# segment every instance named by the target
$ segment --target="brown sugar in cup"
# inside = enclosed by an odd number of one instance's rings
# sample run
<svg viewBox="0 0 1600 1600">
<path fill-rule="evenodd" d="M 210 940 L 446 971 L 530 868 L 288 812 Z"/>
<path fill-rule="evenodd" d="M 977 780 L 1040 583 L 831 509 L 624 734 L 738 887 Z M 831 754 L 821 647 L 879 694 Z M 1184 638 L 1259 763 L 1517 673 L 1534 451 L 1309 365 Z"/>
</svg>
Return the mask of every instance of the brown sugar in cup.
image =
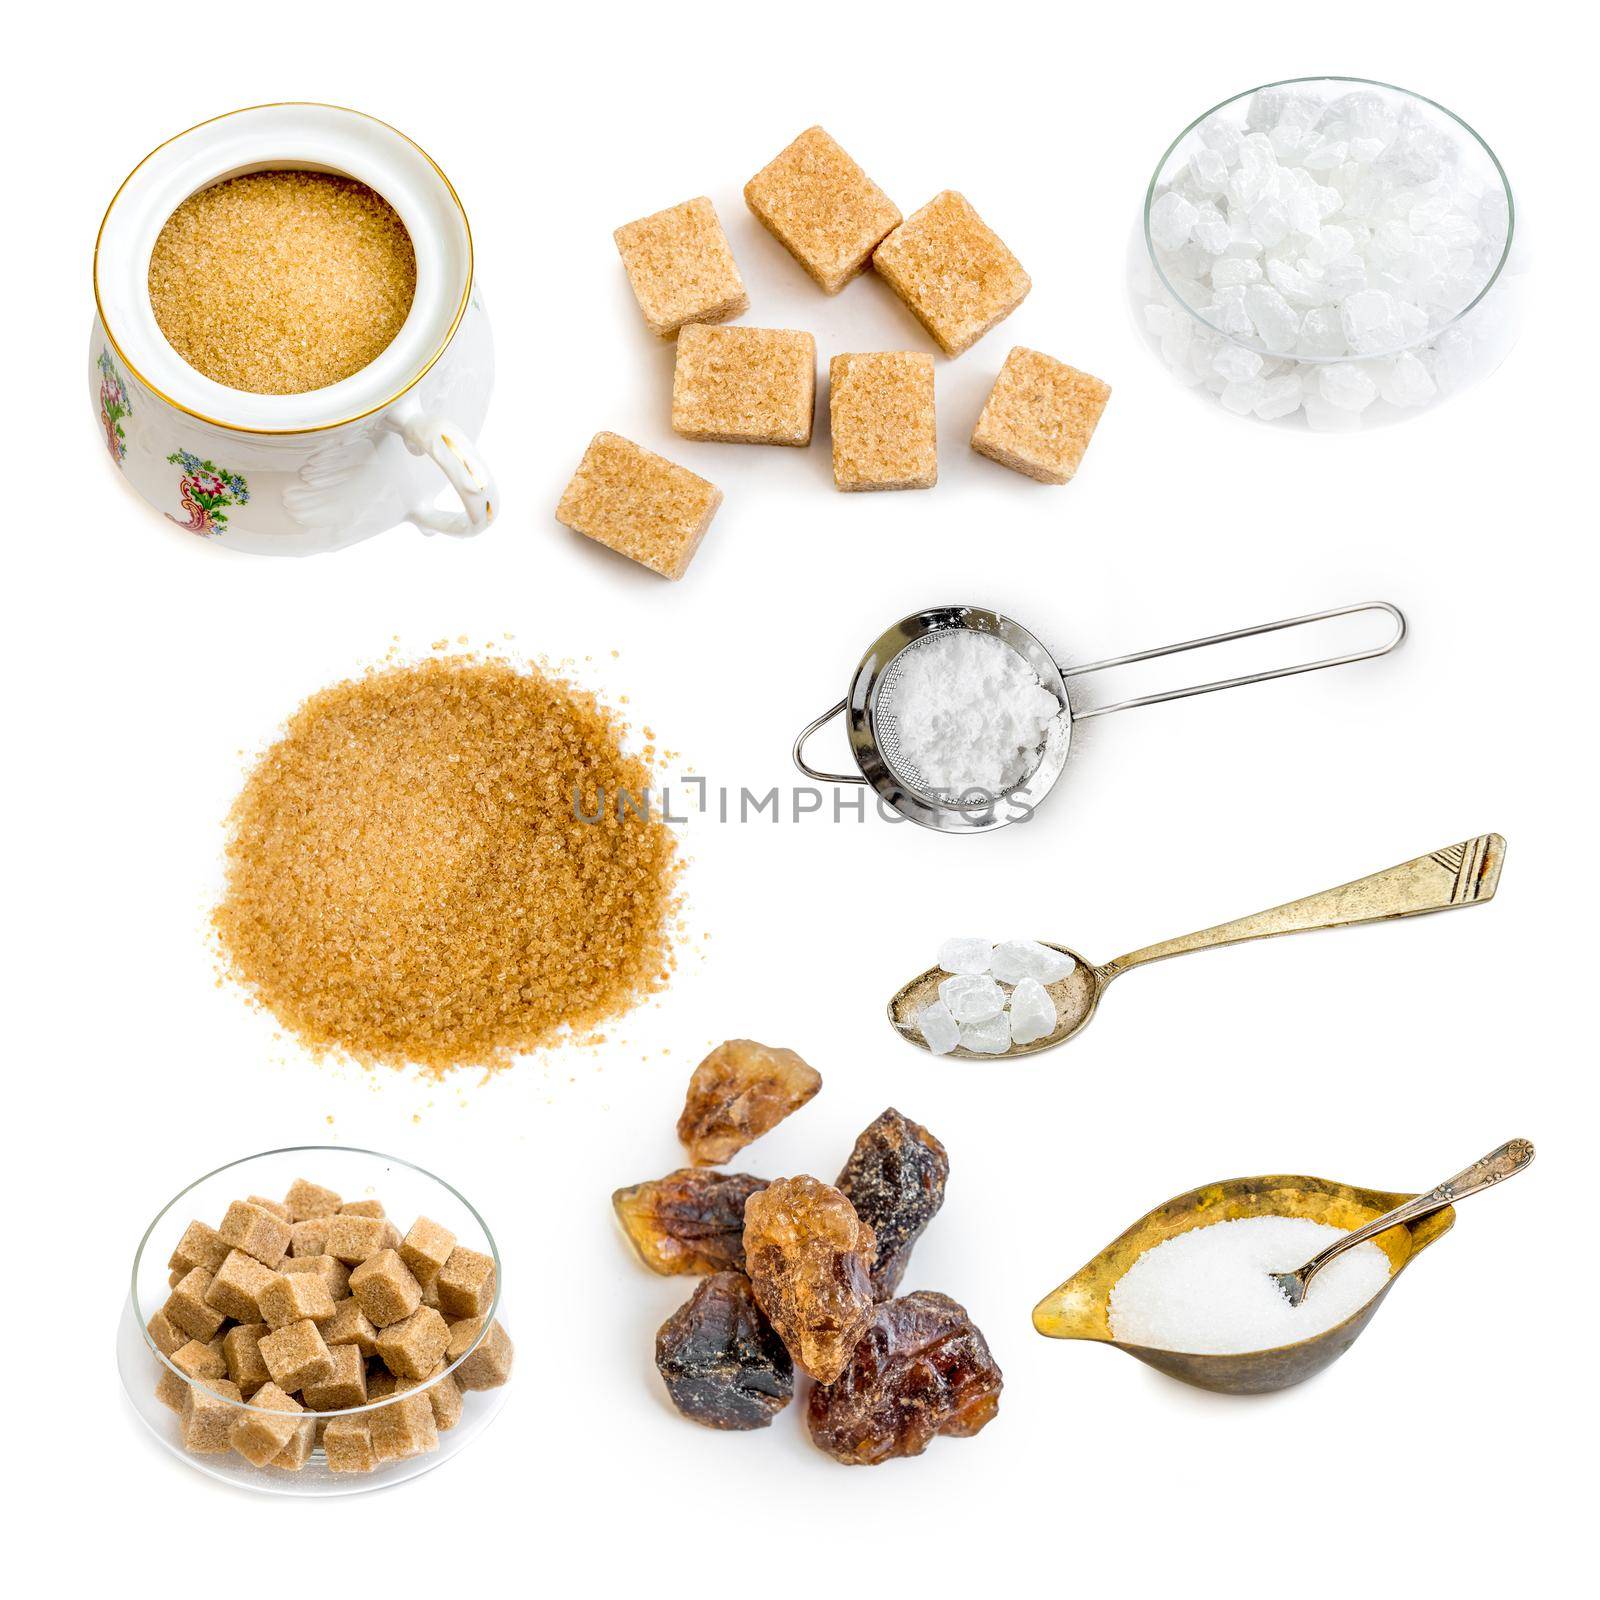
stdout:
<svg viewBox="0 0 1600 1600">
<path fill-rule="evenodd" d="M 595 434 L 554 513 L 561 524 L 675 581 L 683 577 L 723 499 L 720 489 L 684 468 L 612 432 Z"/>
<path fill-rule="evenodd" d="M 899 209 L 830 135 L 818 125 L 805 130 L 745 185 L 744 196 L 748 207 L 827 295 L 834 295 L 863 270 L 876 247 L 903 220 Z"/>
<path fill-rule="evenodd" d="M 693 325 L 683 328 L 678 337 L 670 421 L 674 431 L 686 438 L 714 442 L 806 446 L 811 438 L 815 405 L 816 348 L 814 335 L 796 330 Z"/>
<path fill-rule="evenodd" d="M 934 394 L 934 360 L 929 354 L 908 352 L 877 352 L 836 355 L 830 363 L 830 414 L 834 479 L 838 489 L 848 492 L 932 488 L 937 482 L 937 436 Z"/>
<path fill-rule="evenodd" d="M 411 309 L 417 281 L 416 255 L 409 233 L 391 205 L 367 185 L 335 174 L 280 169 L 234 177 L 190 195 L 170 215 L 153 247 L 148 274 L 149 300 L 161 332 L 185 362 L 208 378 L 235 390 L 265 394 L 300 394 L 342 381 L 370 364 L 393 342 Z"/>
<path fill-rule="evenodd" d="M 877 247 L 872 264 L 949 357 L 961 354 L 1020 305 L 1031 289 L 1031 280 L 1011 251 L 961 194 L 947 189 L 909 217 Z"/>
<path fill-rule="evenodd" d="M 739 270 L 710 198 L 699 197 L 618 227 L 613 236 L 636 300 L 649 328 L 660 338 L 672 338 L 685 323 L 722 322 L 746 310 L 749 302 Z"/>
<path fill-rule="evenodd" d="M 1112 390 L 1101 380 L 1042 353 L 1020 346 L 1011 349 L 975 426 L 971 442 L 975 451 L 1042 483 L 1061 485 L 1071 480 L 1080 465 Z"/>
</svg>

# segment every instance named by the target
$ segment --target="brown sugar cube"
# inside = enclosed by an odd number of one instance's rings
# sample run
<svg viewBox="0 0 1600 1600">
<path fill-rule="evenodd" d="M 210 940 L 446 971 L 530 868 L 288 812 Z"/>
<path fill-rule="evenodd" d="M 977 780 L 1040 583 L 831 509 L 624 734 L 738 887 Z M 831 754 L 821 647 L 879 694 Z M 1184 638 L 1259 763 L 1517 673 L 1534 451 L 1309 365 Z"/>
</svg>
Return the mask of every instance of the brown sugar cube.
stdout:
<svg viewBox="0 0 1600 1600">
<path fill-rule="evenodd" d="M 398 1252 L 403 1241 L 403 1235 L 395 1224 L 390 1219 L 383 1219 L 382 1247 Z"/>
<path fill-rule="evenodd" d="M 248 1399 L 271 1379 L 271 1375 L 259 1350 L 260 1340 L 270 1331 L 264 1323 L 256 1322 L 232 1327 L 223 1336 L 222 1342 L 228 1377 L 239 1389 L 243 1397 Z"/>
<path fill-rule="evenodd" d="M 427 1217 L 418 1217 L 398 1247 L 398 1253 L 421 1285 L 428 1286 L 447 1260 L 455 1245 L 455 1234 Z"/>
<path fill-rule="evenodd" d="M 385 1248 L 385 1218 L 356 1214 L 342 1213 L 330 1220 L 325 1239 L 323 1252 L 350 1266 L 358 1265 Z"/>
<path fill-rule="evenodd" d="M 419 1305 L 408 1317 L 381 1329 L 376 1345 L 377 1355 L 396 1376 L 419 1381 L 438 1364 L 449 1343 L 450 1329 L 438 1310 Z"/>
<path fill-rule="evenodd" d="M 501 1386 L 509 1380 L 515 1349 L 499 1321 L 492 1322 L 483 1339 L 472 1349 L 482 1318 L 462 1320 L 452 1325 L 446 1360 L 452 1363 L 458 1360 L 471 1348 L 471 1352 L 453 1374 L 462 1391 L 486 1390 Z"/>
<path fill-rule="evenodd" d="M 333 1219 L 330 1215 L 291 1224 L 290 1258 L 322 1256 L 325 1252 L 327 1234 Z"/>
<path fill-rule="evenodd" d="M 259 1305 L 259 1295 L 274 1279 L 275 1273 L 253 1257 L 239 1250 L 232 1250 L 217 1271 L 207 1292 L 207 1303 L 237 1322 L 252 1323 L 264 1320 Z"/>
<path fill-rule="evenodd" d="M 710 198 L 700 197 L 617 228 L 613 236 L 636 299 L 650 329 L 659 337 L 670 338 L 685 324 L 724 321 L 743 312 L 750 304 L 737 265 Z"/>
<path fill-rule="evenodd" d="M 191 1221 L 170 1257 L 168 1267 L 181 1275 L 198 1266 L 214 1273 L 226 1257 L 230 1248 L 215 1230 L 203 1222 Z"/>
<path fill-rule="evenodd" d="M 346 1203 L 339 1208 L 339 1214 L 347 1216 L 356 1216 L 383 1219 L 386 1215 L 382 1202 L 375 1199 L 364 1199 Z"/>
<path fill-rule="evenodd" d="M 959 192 L 943 191 L 889 234 L 873 255 L 873 267 L 889 284 L 949 357 L 959 355 L 1018 307 L 1031 288 L 1031 280 L 1012 253 Z"/>
<path fill-rule="evenodd" d="M 705 441 L 806 447 L 811 439 L 815 401 L 816 346 L 813 334 L 794 330 L 696 325 L 684 328 L 678 339 L 670 422 L 675 432 L 687 438 Z"/>
<path fill-rule="evenodd" d="M 458 1245 L 437 1277 L 441 1309 L 448 1318 L 479 1317 L 487 1314 L 494 1297 L 496 1282 L 495 1264 L 491 1257 Z"/>
<path fill-rule="evenodd" d="M 260 1467 L 268 1464 L 290 1444 L 300 1426 L 295 1419 L 304 1413 L 302 1406 L 274 1382 L 268 1382 L 250 1398 L 249 1409 L 236 1412 L 229 1437 L 232 1447 L 251 1464 Z"/>
<path fill-rule="evenodd" d="M 612 432 L 595 434 L 554 513 L 561 524 L 673 580 L 682 578 L 723 498 L 720 490 L 706 480 Z"/>
<path fill-rule="evenodd" d="M 212 1274 L 204 1268 L 196 1267 L 187 1272 L 172 1290 L 161 1310 L 170 1322 L 194 1339 L 209 1340 L 217 1333 L 226 1315 L 211 1305 L 206 1298 L 212 1282 Z"/>
<path fill-rule="evenodd" d="M 190 1340 L 170 1357 L 171 1363 L 192 1381 L 228 1378 L 228 1370 L 221 1338 L 209 1341 Z"/>
<path fill-rule="evenodd" d="M 374 1360 L 367 1364 L 367 1384 L 369 1403 L 385 1398 L 397 1392 L 402 1386 L 400 1381 L 380 1361 Z"/>
<path fill-rule="evenodd" d="M 237 1404 L 243 1397 L 235 1384 L 224 1378 L 216 1378 L 207 1383 L 188 1386 L 180 1414 L 182 1443 L 185 1449 L 194 1454 L 225 1454 L 232 1448 L 230 1436 L 233 1425 L 241 1414 Z"/>
<path fill-rule="evenodd" d="M 186 1270 L 193 1269 L 175 1268 L 169 1271 L 167 1282 L 168 1289 L 175 1288 L 186 1274 Z"/>
<path fill-rule="evenodd" d="M 332 1216 L 340 1210 L 343 1201 L 337 1192 L 300 1178 L 293 1183 L 285 1195 L 283 1203 L 288 1212 L 291 1223 Z"/>
<path fill-rule="evenodd" d="M 1103 381 L 1039 352 L 1018 345 L 1010 351 L 975 426 L 971 442 L 975 451 L 1039 482 L 1058 485 L 1067 483 L 1077 470 L 1112 391 Z"/>
<path fill-rule="evenodd" d="M 146 1331 L 150 1341 L 161 1355 L 170 1357 L 189 1340 L 190 1336 L 171 1321 L 164 1310 L 158 1310 L 151 1317 L 146 1325 Z"/>
<path fill-rule="evenodd" d="M 395 1401 L 369 1414 L 369 1426 L 375 1457 L 382 1462 L 409 1458 L 435 1449 L 438 1444 L 438 1432 L 431 1403 L 426 1393 L 400 1393 L 398 1389 Z"/>
<path fill-rule="evenodd" d="M 287 1220 L 253 1202 L 242 1201 L 231 1204 L 218 1231 L 221 1237 L 231 1248 L 242 1251 L 275 1270 L 287 1252 L 290 1240 L 290 1228 Z"/>
<path fill-rule="evenodd" d="M 248 1196 L 246 1202 L 270 1213 L 285 1223 L 290 1223 L 294 1220 L 287 1203 L 260 1196 Z"/>
<path fill-rule="evenodd" d="M 316 1440 L 316 1421 L 308 1421 L 298 1425 L 282 1451 L 270 1461 L 269 1465 L 276 1470 L 299 1471 L 306 1465 L 312 1454 Z"/>
<path fill-rule="evenodd" d="M 330 1347 L 332 1367 L 328 1377 L 304 1385 L 302 1398 L 306 1406 L 317 1411 L 342 1410 L 366 1404 L 368 1398 L 364 1360 L 358 1347 L 352 1343 Z"/>
<path fill-rule="evenodd" d="M 322 1444 L 328 1469 L 336 1473 L 367 1473 L 373 1471 L 377 1464 L 366 1417 L 334 1417 L 323 1426 Z"/>
<path fill-rule="evenodd" d="M 410 1316 L 421 1305 L 421 1287 L 394 1249 L 385 1249 L 351 1272 L 349 1287 L 362 1310 L 377 1328 L 383 1329 Z"/>
<path fill-rule="evenodd" d="M 440 1309 L 437 1281 L 437 1273 L 422 1284 L 423 1295 L 422 1304 L 436 1310 Z"/>
<path fill-rule="evenodd" d="M 314 1322 L 303 1320 L 276 1329 L 259 1340 L 259 1351 L 276 1387 L 290 1393 L 301 1390 L 306 1384 L 321 1381 L 332 1371 L 332 1356 Z"/>
<path fill-rule="evenodd" d="M 320 1276 L 327 1286 L 331 1300 L 336 1304 L 348 1296 L 348 1281 L 350 1269 L 332 1255 L 321 1254 L 286 1258 L 280 1266 L 280 1273 L 284 1275 L 311 1274 Z"/>
<path fill-rule="evenodd" d="M 436 1429 L 441 1432 L 450 1430 L 459 1422 L 464 1408 L 464 1397 L 454 1375 L 444 1376 L 446 1363 L 442 1358 L 418 1383 L 427 1385 L 425 1392 L 432 1408 Z"/>
<path fill-rule="evenodd" d="M 375 1355 L 377 1331 L 353 1297 L 338 1301 L 331 1316 L 318 1322 L 319 1329 L 330 1348 L 342 1345 L 357 1347 L 364 1358 Z"/>
<path fill-rule="evenodd" d="M 932 488 L 938 479 L 933 357 L 908 351 L 835 355 L 830 364 L 830 411 L 835 486 L 845 492 Z"/>
<path fill-rule="evenodd" d="M 259 1295 L 260 1319 L 275 1331 L 290 1325 L 332 1316 L 336 1305 L 324 1278 L 316 1272 L 298 1272 L 290 1274 L 274 1274 Z"/>
<path fill-rule="evenodd" d="M 865 267 L 875 247 L 903 220 L 899 209 L 820 125 L 808 128 L 744 186 L 746 205 L 826 293 L 832 296 Z"/>
</svg>

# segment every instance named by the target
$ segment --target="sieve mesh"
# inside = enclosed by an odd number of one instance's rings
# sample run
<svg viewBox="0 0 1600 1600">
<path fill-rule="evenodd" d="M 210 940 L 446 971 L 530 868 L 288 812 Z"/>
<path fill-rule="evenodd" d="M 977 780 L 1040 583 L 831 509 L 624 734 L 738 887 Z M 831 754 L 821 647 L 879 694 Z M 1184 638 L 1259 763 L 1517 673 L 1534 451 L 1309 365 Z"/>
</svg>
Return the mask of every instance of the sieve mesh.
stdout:
<svg viewBox="0 0 1600 1600">
<path fill-rule="evenodd" d="M 896 653 L 873 686 L 869 698 L 869 708 L 875 740 L 882 758 L 902 784 L 925 799 L 949 807 L 984 806 L 988 801 L 961 798 L 928 783 L 916 762 L 904 752 L 896 699 L 903 681 L 903 669 L 911 653 L 953 631 L 988 632 L 981 629 L 967 629 L 959 624 L 952 628 L 935 629 L 912 640 Z M 1029 783 L 1043 761 L 1048 740 L 1041 742 L 1018 787 Z"/>
</svg>

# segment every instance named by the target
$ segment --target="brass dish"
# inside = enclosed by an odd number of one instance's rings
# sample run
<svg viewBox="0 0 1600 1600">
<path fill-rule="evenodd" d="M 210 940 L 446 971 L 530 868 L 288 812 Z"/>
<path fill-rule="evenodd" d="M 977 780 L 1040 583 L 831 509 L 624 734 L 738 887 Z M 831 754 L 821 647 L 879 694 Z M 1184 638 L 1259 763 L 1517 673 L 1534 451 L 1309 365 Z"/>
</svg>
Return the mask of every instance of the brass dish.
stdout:
<svg viewBox="0 0 1600 1600">
<path fill-rule="evenodd" d="M 1253 1216 L 1276 1215 L 1307 1219 L 1351 1231 L 1416 1197 L 1403 1192 L 1377 1191 L 1302 1175 L 1277 1175 L 1224 1180 L 1181 1194 L 1146 1214 L 1034 1308 L 1033 1325 L 1047 1337 L 1095 1341 L 1110 1345 L 1179 1380 L 1215 1392 L 1233 1394 L 1268 1393 L 1293 1386 L 1323 1370 L 1347 1350 L 1366 1327 L 1399 1276 L 1415 1257 L 1454 1225 L 1455 1209 L 1449 1206 L 1413 1223 L 1397 1225 L 1372 1240 L 1390 1260 L 1389 1281 L 1369 1302 L 1343 1322 L 1312 1338 L 1268 1350 L 1226 1355 L 1184 1353 L 1123 1343 L 1111 1337 L 1108 1306 L 1111 1290 L 1141 1254 L 1168 1239 L 1199 1226 Z"/>
</svg>

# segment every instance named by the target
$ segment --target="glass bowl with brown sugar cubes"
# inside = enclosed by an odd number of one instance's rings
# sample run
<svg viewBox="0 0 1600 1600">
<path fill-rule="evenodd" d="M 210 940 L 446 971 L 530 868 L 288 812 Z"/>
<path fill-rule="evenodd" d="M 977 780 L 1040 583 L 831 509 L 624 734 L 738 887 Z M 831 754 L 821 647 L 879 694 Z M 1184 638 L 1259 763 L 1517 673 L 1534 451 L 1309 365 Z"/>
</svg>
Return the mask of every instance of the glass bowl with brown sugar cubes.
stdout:
<svg viewBox="0 0 1600 1600">
<path fill-rule="evenodd" d="M 119 1368 L 130 1401 L 157 1439 L 180 1458 L 209 1475 L 267 1492 L 294 1495 L 343 1495 L 404 1481 L 448 1460 L 481 1432 L 504 1405 L 515 1352 L 502 1317 L 501 1260 L 486 1221 L 465 1197 L 444 1181 L 401 1159 L 357 1148 L 301 1147 L 257 1154 L 213 1171 L 181 1191 L 153 1220 L 139 1245 L 118 1338 Z"/>
</svg>

